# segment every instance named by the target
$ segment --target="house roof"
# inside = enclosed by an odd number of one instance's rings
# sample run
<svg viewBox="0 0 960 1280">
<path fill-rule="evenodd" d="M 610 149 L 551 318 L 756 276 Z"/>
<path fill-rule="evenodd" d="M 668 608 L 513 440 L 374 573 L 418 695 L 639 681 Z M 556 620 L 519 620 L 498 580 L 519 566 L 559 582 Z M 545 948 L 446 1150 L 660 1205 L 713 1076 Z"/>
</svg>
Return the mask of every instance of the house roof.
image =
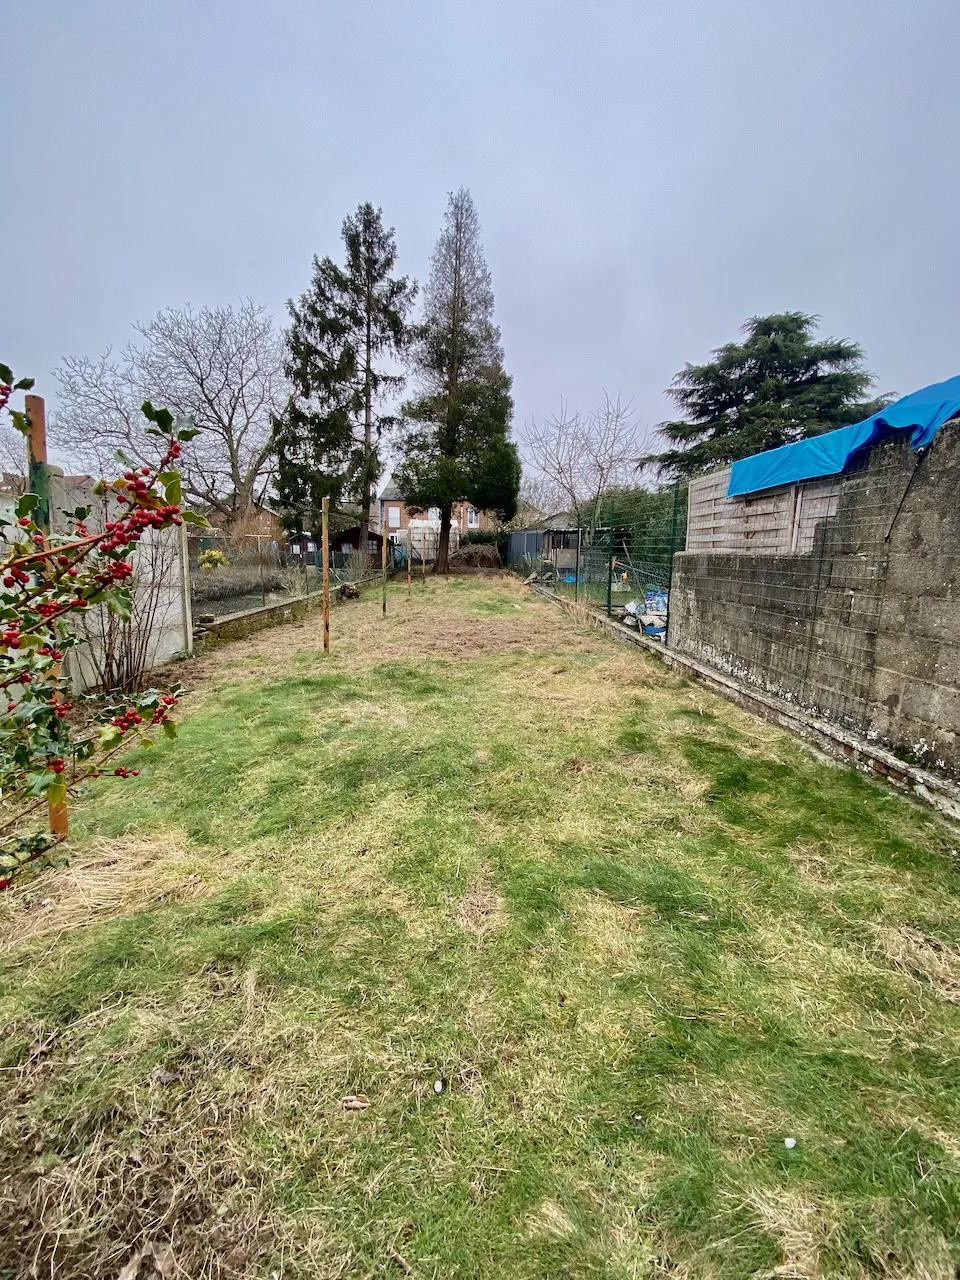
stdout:
<svg viewBox="0 0 960 1280">
<path fill-rule="evenodd" d="M 401 501 L 402 496 L 396 484 L 391 481 L 384 486 L 380 496 L 380 500 Z"/>
<path fill-rule="evenodd" d="M 330 540 L 332 544 L 341 542 L 345 540 L 350 540 L 359 539 L 362 535 L 362 529 L 360 525 L 355 525 L 331 536 Z M 367 528 L 366 534 L 367 540 L 377 545 L 381 543 L 381 534 Z"/>
<path fill-rule="evenodd" d="M 575 530 L 578 526 L 578 520 L 575 512 L 567 511 L 561 511 L 542 518 L 539 522 L 544 529 L 556 531 L 568 531 Z"/>
</svg>

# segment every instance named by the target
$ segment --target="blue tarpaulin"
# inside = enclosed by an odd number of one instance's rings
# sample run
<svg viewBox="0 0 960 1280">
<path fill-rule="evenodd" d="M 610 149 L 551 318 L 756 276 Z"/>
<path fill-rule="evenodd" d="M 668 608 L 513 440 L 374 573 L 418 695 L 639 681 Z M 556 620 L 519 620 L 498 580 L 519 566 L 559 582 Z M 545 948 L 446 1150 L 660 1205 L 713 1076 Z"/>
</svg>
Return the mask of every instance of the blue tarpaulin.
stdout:
<svg viewBox="0 0 960 1280">
<path fill-rule="evenodd" d="M 904 397 L 861 422 L 758 454 L 733 463 L 727 493 L 730 498 L 785 484 L 841 473 L 855 453 L 890 432 L 912 431 L 911 444 L 917 450 L 931 443 L 939 427 L 960 412 L 960 375 L 924 388 Z"/>
</svg>

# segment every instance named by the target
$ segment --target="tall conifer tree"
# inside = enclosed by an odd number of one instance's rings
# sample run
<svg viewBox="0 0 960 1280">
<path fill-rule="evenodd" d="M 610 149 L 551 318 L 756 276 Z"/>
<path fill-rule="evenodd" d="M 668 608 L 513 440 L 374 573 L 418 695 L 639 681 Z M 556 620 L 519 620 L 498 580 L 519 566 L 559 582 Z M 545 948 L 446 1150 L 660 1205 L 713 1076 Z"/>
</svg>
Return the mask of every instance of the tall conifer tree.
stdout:
<svg viewBox="0 0 960 1280">
<path fill-rule="evenodd" d="M 425 312 L 413 350 L 413 367 L 420 394 L 403 408 L 407 430 L 401 442 L 401 461 L 394 478 L 406 502 L 417 509 L 439 508 L 441 521 L 439 545 L 434 572 L 447 572 L 452 509 L 462 499 L 509 520 L 515 512 L 520 479 L 519 456 L 509 437 L 512 412 L 511 381 L 504 370 L 500 334 L 494 322 L 494 303 L 490 271 L 483 255 L 477 213 L 469 192 L 463 188 L 449 196 L 444 226 L 433 255 L 425 299 Z"/>
<path fill-rule="evenodd" d="M 369 528 L 373 487 L 382 469 L 381 438 L 396 419 L 382 411 L 403 384 L 396 367 L 407 343 L 407 320 L 417 285 L 395 274 L 397 252 L 394 231 L 383 226 L 382 212 L 367 201 L 342 222 L 345 262 L 343 268 L 330 258 L 314 259 L 312 284 L 297 302 L 287 303 L 292 322 L 286 333 L 287 355 L 285 370 L 293 388 L 290 403 L 275 425 L 277 456 L 276 488 L 280 504 L 297 524 L 316 532 L 322 497 L 359 502 L 362 528 Z"/>
<path fill-rule="evenodd" d="M 681 410 L 683 418 L 658 424 L 659 433 L 674 447 L 640 460 L 655 465 L 664 477 L 688 477 L 750 455 L 862 420 L 882 407 L 890 398 L 863 399 L 875 380 L 865 367 L 862 348 L 851 341 L 815 337 L 819 317 L 795 311 L 752 318 L 743 326 L 744 341 L 726 344 L 712 352 L 713 360 L 698 366 L 687 364 L 667 392 Z"/>
</svg>

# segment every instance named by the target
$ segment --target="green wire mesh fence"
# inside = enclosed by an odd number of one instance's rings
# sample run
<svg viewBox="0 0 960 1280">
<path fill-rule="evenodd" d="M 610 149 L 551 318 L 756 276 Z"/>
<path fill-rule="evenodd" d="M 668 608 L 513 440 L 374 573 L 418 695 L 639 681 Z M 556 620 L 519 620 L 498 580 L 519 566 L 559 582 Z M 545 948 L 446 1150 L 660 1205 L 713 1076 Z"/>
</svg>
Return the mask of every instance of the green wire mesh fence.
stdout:
<svg viewBox="0 0 960 1280">
<path fill-rule="evenodd" d="M 665 639 L 674 554 L 684 549 L 686 522 L 686 488 L 678 485 L 655 493 L 632 491 L 608 497 L 587 512 L 583 511 L 568 519 L 554 518 L 551 528 L 519 531 L 509 536 L 508 566 L 542 588 L 595 609 L 599 609 L 655 639 Z"/>
</svg>

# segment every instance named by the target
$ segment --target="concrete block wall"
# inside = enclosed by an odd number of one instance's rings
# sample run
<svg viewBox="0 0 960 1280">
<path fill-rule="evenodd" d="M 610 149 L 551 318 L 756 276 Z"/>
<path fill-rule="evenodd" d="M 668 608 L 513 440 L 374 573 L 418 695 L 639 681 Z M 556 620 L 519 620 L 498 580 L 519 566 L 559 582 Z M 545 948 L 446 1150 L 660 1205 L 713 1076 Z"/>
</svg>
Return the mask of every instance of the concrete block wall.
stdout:
<svg viewBox="0 0 960 1280">
<path fill-rule="evenodd" d="M 944 427 L 921 460 L 902 439 L 879 444 L 861 464 L 842 477 L 836 513 L 818 522 L 809 553 L 793 555 L 740 552 L 685 552 L 676 556 L 671 596 L 670 647 L 883 746 L 903 758 L 953 778 L 960 778 L 960 423 L 953 421 Z"/>
</svg>

